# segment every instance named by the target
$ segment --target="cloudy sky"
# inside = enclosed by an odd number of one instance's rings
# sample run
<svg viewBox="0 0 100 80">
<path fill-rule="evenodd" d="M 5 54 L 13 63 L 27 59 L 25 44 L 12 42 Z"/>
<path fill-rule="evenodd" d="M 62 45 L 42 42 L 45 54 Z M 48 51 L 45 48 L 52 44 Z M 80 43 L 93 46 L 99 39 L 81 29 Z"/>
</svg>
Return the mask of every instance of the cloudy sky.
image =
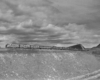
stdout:
<svg viewBox="0 0 100 80">
<path fill-rule="evenodd" d="M 0 0 L 0 42 L 1 44 L 14 42 L 23 43 L 43 44 L 56 45 L 65 45 L 76 44 L 80 44 L 80 43 L 87 47 L 96 45 L 100 43 L 100 0 Z"/>
</svg>

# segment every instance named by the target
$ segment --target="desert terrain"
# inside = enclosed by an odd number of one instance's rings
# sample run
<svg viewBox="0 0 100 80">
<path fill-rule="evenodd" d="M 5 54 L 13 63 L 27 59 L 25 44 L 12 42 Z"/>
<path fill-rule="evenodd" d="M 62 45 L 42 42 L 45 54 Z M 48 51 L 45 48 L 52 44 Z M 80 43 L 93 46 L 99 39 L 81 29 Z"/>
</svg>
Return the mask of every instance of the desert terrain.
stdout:
<svg viewBox="0 0 100 80">
<path fill-rule="evenodd" d="M 93 54 L 92 53 L 91 55 L 92 51 L 77 51 L 59 50 L 19 50 L 14 49 L 7 51 L 6 49 L 4 52 L 4 50 L 0 52 L 0 80 L 100 80 L 100 62 L 99 57 L 98 57 Z"/>
</svg>

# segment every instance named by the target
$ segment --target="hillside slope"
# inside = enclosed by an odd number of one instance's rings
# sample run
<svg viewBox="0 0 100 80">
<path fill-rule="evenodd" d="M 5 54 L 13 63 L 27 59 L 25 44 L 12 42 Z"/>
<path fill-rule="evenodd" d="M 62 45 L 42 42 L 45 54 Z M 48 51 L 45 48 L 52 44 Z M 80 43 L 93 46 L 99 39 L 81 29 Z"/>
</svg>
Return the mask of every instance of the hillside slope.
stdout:
<svg viewBox="0 0 100 80">
<path fill-rule="evenodd" d="M 63 51 L 57 50 L 35 50 L 37 51 L 31 50 L 33 51 L 27 50 L 12 50 L 9 52 L 5 51 L 4 53 L 0 53 L 0 80 L 5 80 L 3 79 L 9 80 L 7 79 L 12 80 L 10 79 L 15 80 L 15 79 L 22 80 L 84 80 L 86 78 L 92 77 L 99 74 L 98 72 L 94 73 L 92 72 L 98 71 L 100 68 L 100 63 L 96 58 L 94 55 L 86 53 L 87 52 L 75 51 L 67 51 L 61 50 Z M 87 77 L 81 77 L 83 75 L 87 75 L 85 76 Z M 93 73 L 92 75 L 88 76 L 88 74 L 90 74 Z M 80 76 L 81 78 L 77 78 L 78 77 L 76 76 Z M 72 77 L 77 77 L 75 78 Z M 97 80 L 99 80 L 98 78 Z"/>
</svg>

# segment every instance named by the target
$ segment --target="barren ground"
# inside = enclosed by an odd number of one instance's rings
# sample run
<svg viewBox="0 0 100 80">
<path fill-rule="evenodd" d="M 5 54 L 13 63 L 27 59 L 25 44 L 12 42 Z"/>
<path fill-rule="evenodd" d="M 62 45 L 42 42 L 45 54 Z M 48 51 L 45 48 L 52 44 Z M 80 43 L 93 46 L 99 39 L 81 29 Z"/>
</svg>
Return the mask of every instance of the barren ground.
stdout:
<svg viewBox="0 0 100 80">
<path fill-rule="evenodd" d="M 51 50 L 53 51 L 47 50 L 40 50 L 36 51 L 24 50 L 11 50 L 9 51 L 1 51 L 0 56 L 0 80 L 96 80 L 100 80 L 100 78 L 99 77 L 93 78 L 91 78 L 97 76 L 95 75 L 100 75 L 99 73 L 100 73 L 99 68 L 100 70 L 100 63 L 99 59 L 98 59 L 92 54 L 88 54 L 87 52 L 75 51 L 69 51 Z M 73 77 L 82 76 L 82 75 L 86 75 L 85 77 L 81 78 L 75 78 L 73 79 Z M 85 74 L 89 74 L 92 73 L 94 74 L 88 75 Z M 96 72 L 94 71 L 99 71 L 99 72 L 94 73 Z M 72 79 L 69 79 L 70 78 Z M 89 78 L 91 79 L 88 79 Z"/>
</svg>

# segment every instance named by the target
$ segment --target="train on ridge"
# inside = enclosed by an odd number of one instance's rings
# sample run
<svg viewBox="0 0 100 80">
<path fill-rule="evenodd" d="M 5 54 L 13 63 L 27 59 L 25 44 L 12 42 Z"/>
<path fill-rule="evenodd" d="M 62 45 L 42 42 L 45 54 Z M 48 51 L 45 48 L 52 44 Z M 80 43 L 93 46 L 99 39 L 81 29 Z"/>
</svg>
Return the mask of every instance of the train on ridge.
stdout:
<svg viewBox="0 0 100 80">
<path fill-rule="evenodd" d="M 9 48 L 18 49 L 47 49 L 54 50 L 52 49 L 59 50 L 67 50 L 67 47 L 63 47 L 51 46 L 47 46 L 35 45 L 22 44 L 6 44 L 5 47 L 9 49 Z"/>
</svg>

